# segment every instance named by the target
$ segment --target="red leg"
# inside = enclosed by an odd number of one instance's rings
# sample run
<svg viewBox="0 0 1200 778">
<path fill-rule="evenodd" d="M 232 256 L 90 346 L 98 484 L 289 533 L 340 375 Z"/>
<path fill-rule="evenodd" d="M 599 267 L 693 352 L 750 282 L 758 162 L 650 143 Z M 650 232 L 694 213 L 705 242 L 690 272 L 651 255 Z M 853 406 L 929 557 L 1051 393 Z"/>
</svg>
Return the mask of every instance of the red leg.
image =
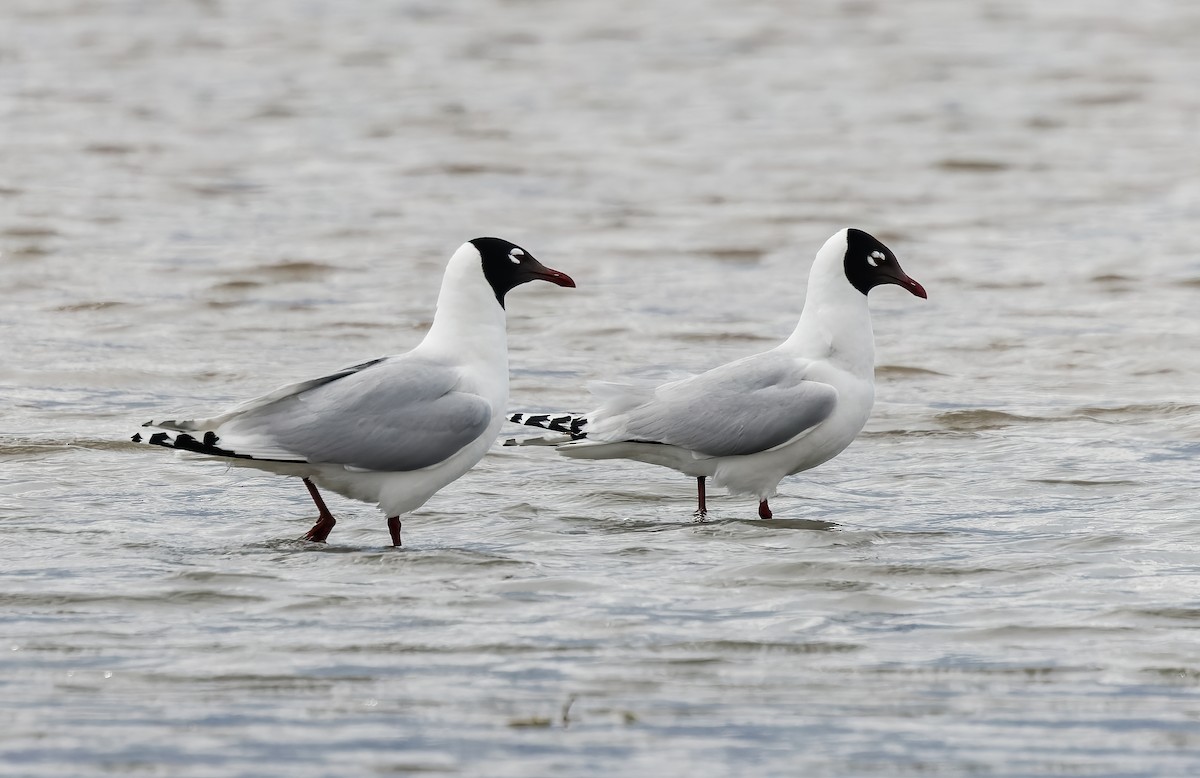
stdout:
<svg viewBox="0 0 1200 778">
<path fill-rule="evenodd" d="M 694 515 L 696 519 L 701 519 L 705 518 L 707 513 L 706 504 L 705 481 L 705 476 L 697 477 L 698 506 Z"/>
<path fill-rule="evenodd" d="M 760 519 L 771 519 L 773 516 L 772 512 L 768 504 L 768 501 L 764 499 L 759 503 L 758 512 Z"/>
<path fill-rule="evenodd" d="M 317 522 L 306 535 L 305 539 L 314 542 L 325 542 L 336 523 L 335 519 L 325 504 L 316 487 L 307 477 L 302 479 L 319 511 L 319 517 Z"/>
<path fill-rule="evenodd" d="M 395 516 L 387 518 L 387 523 L 393 546 L 398 547 L 402 546 L 401 539 L 401 522 L 399 516 Z"/>
</svg>

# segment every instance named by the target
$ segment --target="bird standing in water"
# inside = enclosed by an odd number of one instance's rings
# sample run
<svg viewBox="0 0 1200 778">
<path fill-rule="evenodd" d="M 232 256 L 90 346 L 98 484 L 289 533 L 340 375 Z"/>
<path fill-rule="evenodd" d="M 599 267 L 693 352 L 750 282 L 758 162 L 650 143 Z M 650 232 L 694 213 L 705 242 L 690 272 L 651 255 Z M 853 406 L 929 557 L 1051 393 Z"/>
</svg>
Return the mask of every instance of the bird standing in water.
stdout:
<svg viewBox="0 0 1200 778">
<path fill-rule="evenodd" d="M 357 500 L 377 504 L 386 516 L 393 545 L 401 546 L 400 515 L 422 506 L 432 495 L 474 466 L 493 444 L 505 417 L 509 395 L 505 295 L 517 286 L 536 279 L 574 288 L 571 277 L 546 267 L 521 247 L 499 238 L 483 237 L 466 242 L 452 255 L 444 275 L 433 323 L 422 341 L 408 353 L 368 361 L 322 377 L 287 386 L 209 419 L 154 421 L 144 424 L 164 431 L 133 436 L 134 441 L 223 458 L 229 463 L 302 478 L 320 514 L 305 539 L 324 543 L 336 522 L 318 491 L 318 486 Z"/>
</svg>

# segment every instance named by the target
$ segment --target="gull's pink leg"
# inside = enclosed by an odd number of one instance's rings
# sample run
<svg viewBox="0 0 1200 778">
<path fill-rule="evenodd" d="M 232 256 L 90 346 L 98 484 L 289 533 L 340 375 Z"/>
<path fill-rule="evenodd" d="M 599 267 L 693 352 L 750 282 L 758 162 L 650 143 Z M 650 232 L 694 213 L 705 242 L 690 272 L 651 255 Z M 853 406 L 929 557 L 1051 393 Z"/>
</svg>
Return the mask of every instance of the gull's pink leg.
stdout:
<svg viewBox="0 0 1200 778">
<path fill-rule="evenodd" d="M 771 519 L 773 515 L 767 500 L 763 500 L 759 503 L 758 514 L 761 519 Z"/>
<path fill-rule="evenodd" d="M 393 546 L 398 547 L 402 545 L 401 540 L 401 522 L 399 516 L 395 516 L 387 518 L 387 523 Z"/>
<path fill-rule="evenodd" d="M 306 535 L 305 539 L 314 542 L 325 542 L 329 534 L 337 522 L 325 504 L 316 487 L 307 477 L 302 479 L 319 511 L 319 519 Z"/>
</svg>

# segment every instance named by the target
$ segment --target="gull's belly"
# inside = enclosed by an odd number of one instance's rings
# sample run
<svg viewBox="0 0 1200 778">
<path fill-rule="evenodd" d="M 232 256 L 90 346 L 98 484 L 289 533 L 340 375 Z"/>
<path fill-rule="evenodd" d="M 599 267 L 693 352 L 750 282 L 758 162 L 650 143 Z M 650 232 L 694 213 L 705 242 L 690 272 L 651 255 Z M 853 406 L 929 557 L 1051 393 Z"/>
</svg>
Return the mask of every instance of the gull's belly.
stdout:
<svg viewBox="0 0 1200 778">
<path fill-rule="evenodd" d="M 712 474 L 716 483 L 735 493 L 753 494 L 762 500 L 772 495 L 779 481 L 785 476 L 813 468 L 838 455 L 853 441 L 865 424 L 871 410 L 874 395 L 873 382 L 832 368 L 815 378 L 835 385 L 839 391 L 838 404 L 830 417 L 793 441 L 772 450 L 746 456 L 721 458 L 714 461 Z"/>
<path fill-rule="evenodd" d="M 339 465 L 313 465 L 312 477 L 318 485 L 360 501 L 377 504 L 387 516 L 399 515 L 417 509 L 438 491 L 464 474 L 480 461 L 492 446 L 504 421 L 504 412 L 507 401 L 507 392 L 493 389 L 488 399 L 492 408 L 492 419 L 485 431 L 477 438 L 443 461 L 418 470 L 390 472 L 349 470 Z M 474 382 L 477 387 L 487 382 Z M 483 391 L 474 393 L 487 397 Z"/>
<path fill-rule="evenodd" d="M 873 405 L 874 391 L 873 382 L 844 375 L 838 386 L 839 394 L 838 403 L 833 414 L 805 436 L 784 447 L 790 461 L 786 473 L 791 474 L 814 467 L 838 455 L 858 436 L 868 419 Z"/>
</svg>

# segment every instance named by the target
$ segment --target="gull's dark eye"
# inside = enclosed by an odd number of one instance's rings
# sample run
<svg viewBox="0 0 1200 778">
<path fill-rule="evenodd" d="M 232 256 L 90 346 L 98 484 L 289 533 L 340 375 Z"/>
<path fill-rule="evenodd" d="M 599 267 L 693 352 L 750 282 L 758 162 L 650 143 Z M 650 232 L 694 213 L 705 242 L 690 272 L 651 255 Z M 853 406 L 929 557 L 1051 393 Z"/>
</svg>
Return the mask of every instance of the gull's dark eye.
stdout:
<svg viewBox="0 0 1200 778">
<path fill-rule="evenodd" d="M 868 264 L 873 267 L 877 267 L 888 260 L 882 252 L 875 250 L 868 255 L 867 260 Z"/>
<path fill-rule="evenodd" d="M 509 254 L 510 261 L 514 264 L 520 264 L 525 253 L 522 249 L 514 247 Z"/>
</svg>

